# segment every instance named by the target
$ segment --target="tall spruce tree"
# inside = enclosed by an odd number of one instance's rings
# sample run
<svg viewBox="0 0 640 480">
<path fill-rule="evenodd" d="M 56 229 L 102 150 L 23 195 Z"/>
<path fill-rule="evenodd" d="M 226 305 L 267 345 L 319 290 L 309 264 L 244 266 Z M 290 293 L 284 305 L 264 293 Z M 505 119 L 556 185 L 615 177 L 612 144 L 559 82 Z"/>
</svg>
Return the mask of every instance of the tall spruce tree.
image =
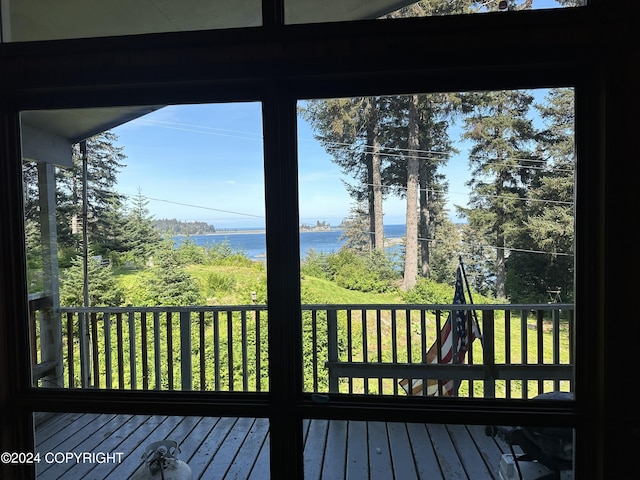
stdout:
<svg viewBox="0 0 640 480">
<path fill-rule="evenodd" d="M 538 161 L 533 149 L 536 133 L 530 113 L 533 97 L 528 91 L 491 91 L 466 94 L 465 98 L 472 111 L 465 119 L 463 138 L 472 141 L 469 161 L 472 175 L 468 185 L 471 189 L 469 204 L 471 208 L 459 209 L 466 216 L 478 240 L 494 249 L 489 268 L 495 272 L 495 295 L 500 298 L 506 298 L 505 282 L 506 272 L 505 264 L 506 249 L 513 244 L 526 215 L 525 203 Z"/>
<path fill-rule="evenodd" d="M 521 234 L 523 252 L 515 252 L 508 260 L 509 288 L 515 301 L 540 301 L 548 298 L 547 290 L 561 289 L 563 300 L 571 300 L 573 292 L 574 210 L 575 118 L 574 113 L 574 95 L 572 89 L 555 89 L 550 91 L 542 104 L 535 105 L 546 125 L 540 136 L 540 150 L 545 163 L 541 162 L 531 186 L 527 206 L 528 213 Z"/>
<path fill-rule="evenodd" d="M 443 221 L 445 216 L 444 207 L 447 184 L 439 170 L 448 160 L 454 150 L 448 134 L 449 120 L 456 108 L 457 97 L 444 94 L 428 94 L 396 97 L 389 101 L 392 106 L 389 110 L 394 118 L 388 119 L 385 136 L 385 145 L 388 150 L 395 152 L 385 170 L 384 184 L 390 186 L 399 196 L 407 198 L 407 238 L 406 247 L 408 262 L 420 264 L 420 275 L 430 277 L 430 258 L 432 242 L 437 225 Z M 409 273 L 413 278 L 405 278 L 405 284 L 410 287 L 417 273 L 410 269 Z"/>
<path fill-rule="evenodd" d="M 125 155 L 122 147 L 116 146 L 117 136 L 108 130 L 87 140 L 87 226 L 89 242 L 97 246 L 101 254 L 110 247 L 118 248 L 113 243 L 118 237 L 118 233 L 114 231 L 118 224 L 119 215 L 114 213 L 121 209 L 123 198 L 115 189 L 118 173 L 124 166 Z M 73 147 L 73 167 L 59 170 L 57 177 L 57 193 L 58 235 L 61 246 L 79 247 L 81 243 L 83 202 L 83 158 L 78 143 Z"/>
<path fill-rule="evenodd" d="M 384 248 L 383 212 L 382 207 L 384 193 L 382 185 L 382 174 L 384 157 L 380 154 L 380 131 L 381 111 L 384 107 L 384 99 L 380 97 L 358 97 L 346 99 L 311 100 L 300 110 L 301 114 L 312 126 L 316 132 L 316 137 L 343 172 L 354 179 L 355 184 L 347 184 L 348 192 L 355 202 L 366 202 L 369 216 L 369 232 L 371 248 L 380 250 Z"/>
</svg>

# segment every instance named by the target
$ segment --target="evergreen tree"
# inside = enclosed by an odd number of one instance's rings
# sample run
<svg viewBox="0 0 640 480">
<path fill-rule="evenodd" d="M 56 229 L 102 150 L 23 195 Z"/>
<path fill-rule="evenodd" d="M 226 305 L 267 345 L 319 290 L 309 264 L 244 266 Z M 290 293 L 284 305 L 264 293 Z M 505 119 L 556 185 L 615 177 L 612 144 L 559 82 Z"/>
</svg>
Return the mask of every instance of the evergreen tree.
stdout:
<svg viewBox="0 0 640 480">
<path fill-rule="evenodd" d="M 153 219 L 147 208 L 148 200 L 139 192 L 134 198 L 132 205 L 124 223 L 123 236 L 123 249 L 125 252 L 125 259 L 133 265 L 139 266 L 143 266 L 146 262 L 154 253 L 161 241 L 161 235 L 153 228 Z"/>
<path fill-rule="evenodd" d="M 111 266 L 101 266 L 100 262 L 91 256 L 88 260 L 87 266 L 89 293 L 89 306 L 121 306 L 123 295 L 113 276 Z M 84 306 L 84 262 L 82 256 L 77 256 L 71 260 L 71 267 L 66 269 L 61 273 L 60 294 L 60 302 L 62 306 Z"/>
<path fill-rule="evenodd" d="M 447 162 L 453 150 L 448 134 L 449 120 L 457 107 L 457 97 L 445 94 L 429 94 L 395 97 L 390 100 L 391 105 L 389 118 L 386 129 L 386 148 L 396 152 L 385 171 L 384 184 L 394 186 L 394 191 L 407 199 L 407 234 L 405 270 L 405 287 L 409 287 L 415 282 L 418 272 L 416 268 L 420 259 L 420 275 L 430 277 L 430 258 L 433 235 L 438 224 L 445 220 L 444 204 L 447 185 L 442 174 L 437 170 Z"/>
<path fill-rule="evenodd" d="M 535 168 L 539 164 L 532 150 L 536 134 L 529 112 L 534 97 L 526 91 L 495 91 L 466 94 L 466 100 L 473 110 L 465 119 L 465 131 L 462 137 L 473 142 L 469 162 L 472 169 L 472 176 L 468 184 L 471 188 L 470 208 L 460 210 L 468 219 L 479 240 L 496 250 L 491 262 L 495 276 L 495 295 L 500 298 L 506 298 L 505 284 L 506 270 L 505 266 L 506 250 L 518 236 L 518 227 L 523 224 L 526 212 L 524 207 Z"/>
<path fill-rule="evenodd" d="M 149 297 L 149 305 L 156 306 L 180 306 L 201 305 L 205 303 L 200 292 L 197 282 L 185 272 L 181 265 L 177 251 L 173 249 L 173 245 L 167 241 L 162 249 L 157 250 L 157 259 L 152 270 L 154 274 L 151 279 L 148 287 Z"/>
<path fill-rule="evenodd" d="M 87 140 L 87 226 L 89 242 L 98 246 L 98 253 L 104 253 L 109 246 L 116 248 L 112 243 L 119 236 L 114 230 L 119 223 L 119 215 L 115 214 L 122 206 L 123 197 L 115 191 L 118 173 L 123 166 L 125 157 L 122 147 L 116 146 L 117 136 L 110 132 L 103 132 Z M 75 144 L 73 150 L 73 166 L 68 169 L 59 169 L 57 179 L 58 238 L 61 245 L 79 248 L 82 236 L 83 192 L 83 156 L 80 150 L 80 144 Z"/>
<path fill-rule="evenodd" d="M 340 241 L 344 241 L 343 248 L 349 249 L 360 252 L 371 252 L 368 231 L 368 215 L 366 211 L 366 206 L 361 204 L 355 204 L 350 211 L 350 215 L 344 219 L 341 224 L 341 228 L 342 232 L 339 238 Z"/>
<path fill-rule="evenodd" d="M 575 156 L 574 133 L 575 124 L 574 107 L 574 95 L 572 89 L 556 89 L 549 92 L 544 103 L 536 106 L 547 127 L 541 133 L 541 147 L 545 162 L 540 164 L 531 187 L 527 207 L 528 213 L 520 234 L 522 252 L 514 252 L 508 260 L 509 280 L 509 290 L 516 301 L 540 301 L 547 298 L 547 290 L 559 287 L 564 294 L 565 299 L 572 299 L 573 286 L 574 216 L 573 200 L 574 194 L 574 160 Z M 541 252 L 536 254 L 527 252 Z"/>
<path fill-rule="evenodd" d="M 317 132 L 316 137 L 332 156 L 335 163 L 340 166 L 343 172 L 354 178 L 355 184 L 346 186 L 348 191 L 355 202 L 366 202 L 368 208 L 370 240 L 373 249 L 384 249 L 383 215 L 382 204 L 384 193 L 382 186 L 382 173 L 384 157 L 380 154 L 380 121 L 384 107 L 384 99 L 380 97 L 359 97 L 347 99 L 311 100 L 301 111 L 302 116 L 310 123 Z"/>
</svg>

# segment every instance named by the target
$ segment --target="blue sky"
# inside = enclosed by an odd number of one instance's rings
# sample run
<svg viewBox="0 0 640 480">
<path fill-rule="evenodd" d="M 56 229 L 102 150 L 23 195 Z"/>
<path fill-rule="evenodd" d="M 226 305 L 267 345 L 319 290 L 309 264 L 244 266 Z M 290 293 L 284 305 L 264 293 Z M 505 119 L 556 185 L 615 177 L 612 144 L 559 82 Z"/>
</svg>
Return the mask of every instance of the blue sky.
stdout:
<svg viewBox="0 0 640 480">
<path fill-rule="evenodd" d="M 212 224 L 217 228 L 264 228 L 264 184 L 261 103 L 214 104 L 168 106 L 114 129 L 127 158 L 120 174 L 117 189 L 121 193 L 133 197 L 139 193 L 148 199 L 148 209 L 154 218 L 175 218 L 185 221 L 200 221 Z M 309 124 L 298 118 L 300 223 L 312 224 L 321 220 L 337 226 L 348 214 L 353 205 L 343 182 L 353 183 L 331 160 L 331 156 L 314 138 L 314 133 Z M 450 131 L 451 140 L 459 153 L 453 156 L 442 170 L 449 183 L 448 212 L 452 221 L 462 221 L 456 214 L 455 205 L 466 206 L 469 191 L 466 183 L 469 179 L 468 150 L 470 145 L 460 140 L 461 129 L 454 125 Z M 384 224 L 404 224 L 406 205 L 404 199 L 390 196 L 383 202 Z M 537 102 L 542 102 L 547 90 L 533 91 Z"/>
<path fill-rule="evenodd" d="M 138 192 L 149 199 L 148 209 L 155 218 L 177 218 L 181 220 L 208 222 L 219 228 L 251 228 L 264 226 L 263 153 L 261 107 L 258 103 L 169 106 L 112 130 L 119 136 L 118 144 L 124 148 L 126 166 L 119 175 L 117 191 L 134 197 Z M 350 181 L 331 160 L 330 156 L 314 138 L 313 131 L 304 120 L 300 120 L 298 128 L 299 148 L 300 223 L 314 223 L 319 220 L 336 225 L 348 214 L 352 204 L 342 180 Z M 455 204 L 466 204 L 467 162 L 461 154 L 450 161 L 446 171 L 450 181 L 450 198 Z M 405 201 L 397 198 L 388 198 L 384 206 L 386 224 L 404 223 Z"/>
</svg>

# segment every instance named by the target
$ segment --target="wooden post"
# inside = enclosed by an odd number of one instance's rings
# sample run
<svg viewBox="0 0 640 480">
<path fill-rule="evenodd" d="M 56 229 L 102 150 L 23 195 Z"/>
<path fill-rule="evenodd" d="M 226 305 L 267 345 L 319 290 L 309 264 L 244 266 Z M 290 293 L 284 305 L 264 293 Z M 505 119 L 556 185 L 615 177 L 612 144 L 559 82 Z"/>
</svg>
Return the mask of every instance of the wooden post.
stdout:
<svg viewBox="0 0 640 480">
<path fill-rule="evenodd" d="M 44 290 L 45 296 L 51 299 L 49 306 L 43 309 L 40 327 L 41 362 L 55 362 L 55 368 L 52 373 L 43 378 L 42 387 L 64 387 L 62 344 L 62 324 L 57 309 L 59 305 L 59 295 L 56 218 L 55 209 L 55 168 L 53 164 L 42 162 L 37 163 L 40 208 L 41 240 Z"/>
<path fill-rule="evenodd" d="M 495 384 L 496 380 L 495 365 L 494 331 L 494 310 L 484 310 L 482 313 L 483 339 L 483 363 L 485 367 L 484 392 L 484 398 L 495 398 Z"/>
<path fill-rule="evenodd" d="M 328 343 L 328 362 L 338 362 L 338 343 L 337 320 L 337 311 L 333 309 L 327 309 L 327 321 Z M 338 388 L 338 377 L 334 373 L 333 369 L 329 368 L 329 393 L 339 393 Z"/>
</svg>

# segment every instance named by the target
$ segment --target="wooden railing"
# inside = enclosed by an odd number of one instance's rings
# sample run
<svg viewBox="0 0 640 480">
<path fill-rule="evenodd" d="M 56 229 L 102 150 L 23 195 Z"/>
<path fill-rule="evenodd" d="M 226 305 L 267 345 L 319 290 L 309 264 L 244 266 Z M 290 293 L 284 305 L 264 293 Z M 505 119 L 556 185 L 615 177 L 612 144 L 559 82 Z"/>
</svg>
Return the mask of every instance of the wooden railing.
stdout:
<svg viewBox="0 0 640 480">
<path fill-rule="evenodd" d="M 323 306 L 311 307 L 326 309 L 328 321 L 328 358 L 329 392 L 404 395 L 400 380 L 439 381 L 438 391 L 442 394 L 442 384 L 449 380 L 457 381 L 459 395 L 512 398 L 528 398 L 547 391 L 572 390 L 573 378 L 573 304 L 501 305 L 456 305 L 455 310 L 475 311 L 474 315 L 467 315 L 467 332 L 471 332 L 476 318 L 481 337 L 470 343 L 465 365 L 441 364 L 442 350 L 437 348 L 436 363 L 429 363 L 426 357 L 428 350 L 440 334 L 449 314 L 455 315 L 452 305 L 425 305 Z M 451 330 L 451 344 L 457 345 L 456 328 Z"/>
<path fill-rule="evenodd" d="M 34 294 L 29 296 L 29 331 L 32 372 L 32 383 L 35 385 L 43 385 L 43 382 L 48 383 L 55 382 L 56 370 L 59 365 L 59 358 L 56 354 L 56 346 L 55 342 L 49 342 L 40 340 L 50 337 L 56 333 L 51 331 L 52 323 L 51 319 L 53 304 L 52 299 L 42 294 Z"/>
<path fill-rule="evenodd" d="M 542 304 L 538 305 L 474 305 L 482 337 L 472 342 L 463 365 L 427 364 L 425 356 L 454 307 L 450 305 L 304 305 L 302 311 L 304 391 L 315 393 L 336 393 L 405 395 L 398 382 L 402 379 L 440 380 L 453 379 L 459 383 L 458 395 L 526 398 L 550 390 L 573 390 L 573 306 L 569 304 Z M 258 392 L 268 390 L 268 353 L 267 349 L 268 311 L 265 305 L 190 307 L 128 307 L 60 308 L 65 387 L 74 388 L 185 390 Z M 471 307 L 456 305 L 457 310 Z"/>
<path fill-rule="evenodd" d="M 261 391 L 267 388 L 267 327 L 266 306 L 225 306 L 221 307 L 133 307 L 59 308 L 62 318 L 65 355 L 66 384 L 72 388 L 82 387 L 128 389 L 240 391 Z M 88 360 L 79 354 L 82 343 L 78 335 L 84 322 L 88 338 Z"/>
</svg>

